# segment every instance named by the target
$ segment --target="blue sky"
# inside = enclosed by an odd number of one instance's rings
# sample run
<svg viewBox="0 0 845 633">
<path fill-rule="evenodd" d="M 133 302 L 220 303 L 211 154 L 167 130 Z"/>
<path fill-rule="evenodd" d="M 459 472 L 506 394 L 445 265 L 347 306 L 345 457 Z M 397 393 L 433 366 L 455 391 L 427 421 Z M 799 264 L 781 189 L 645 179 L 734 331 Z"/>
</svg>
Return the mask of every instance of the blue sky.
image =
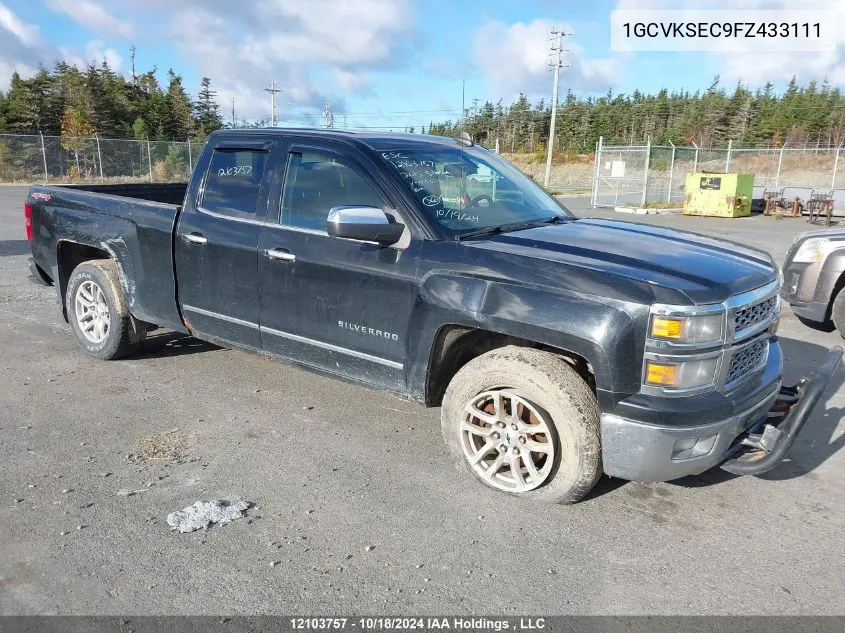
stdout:
<svg viewBox="0 0 845 633">
<path fill-rule="evenodd" d="M 737 8 L 836 8 L 840 0 L 733 0 L 729 3 L 710 0 L 425 0 L 264 0 L 258 2 L 223 0 L 0 0 L 0 89 L 5 89 L 13 69 L 25 76 L 59 58 L 78 64 L 106 59 L 123 74 L 129 73 L 129 45 L 137 45 L 136 66 L 141 72 L 158 65 L 162 79 L 170 67 L 183 76 L 187 87 L 194 93 L 202 76 L 210 76 L 227 119 L 234 99 L 239 118 L 269 118 L 269 95 L 262 90 L 274 80 L 283 90 L 276 103 L 280 122 L 298 125 L 319 124 L 323 104 L 331 103 L 337 125 L 414 127 L 460 115 L 462 81 L 466 82 L 466 105 L 474 99 L 511 102 L 522 90 L 533 100 L 551 93 L 551 74 L 546 67 L 550 27 L 559 26 L 572 33 L 566 44 L 569 67 L 561 73 L 561 87 L 582 94 L 652 92 L 661 88 L 697 90 L 707 87 L 717 72 L 729 88 L 741 78 L 754 87 L 769 79 L 781 87 L 793 73 L 803 82 L 826 77 L 838 85 L 845 81 L 842 59 L 845 36 L 839 35 L 837 51 L 824 54 L 615 53 L 610 50 L 609 13 L 615 8 L 714 8 L 714 3 Z"/>
</svg>

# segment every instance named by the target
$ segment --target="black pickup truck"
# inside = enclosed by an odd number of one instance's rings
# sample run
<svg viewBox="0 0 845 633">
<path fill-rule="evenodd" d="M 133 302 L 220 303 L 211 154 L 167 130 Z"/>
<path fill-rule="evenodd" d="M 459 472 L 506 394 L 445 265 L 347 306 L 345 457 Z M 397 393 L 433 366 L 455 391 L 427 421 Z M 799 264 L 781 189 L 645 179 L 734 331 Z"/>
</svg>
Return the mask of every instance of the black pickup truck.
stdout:
<svg viewBox="0 0 845 633">
<path fill-rule="evenodd" d="M 509 163 L 467 140 L 417 135 L 293 129 L 223 131 L 210 135 L 188 185 L 33 186 L 25 207 L 34 278 L 56 287 L 62 309 L 81 347 L 96 358 L 112 359 L 131 354 L 150 329 L 162 326 L 214 342 L 254 350 L 362 383 L 406 394 L 430 406 L 442 405 L 442 433 L 457 466 L 492 488 L 541 500 L 572 503 L 586 495 L 602 474 L 644 482 L 671 480 L 719 466 L 738 474 L 762 473 L 780 463 L 822 392 L 843 352 L 836 347 L 812 380 L 782 387 L 782 353 L 775 334 L 780 315 L 780 273 L 769 254 L 694 234 L 605 219 L 579 219 Z"/>
</svg>

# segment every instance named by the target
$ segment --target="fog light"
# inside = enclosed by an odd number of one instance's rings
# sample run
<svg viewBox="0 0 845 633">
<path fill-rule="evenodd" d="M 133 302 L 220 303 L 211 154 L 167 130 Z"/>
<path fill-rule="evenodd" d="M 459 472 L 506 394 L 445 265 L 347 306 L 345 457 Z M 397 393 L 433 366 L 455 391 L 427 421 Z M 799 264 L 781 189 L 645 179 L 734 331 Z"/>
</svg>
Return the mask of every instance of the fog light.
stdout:
<svg viewBox="0 0 845 633">
<path fill-rule="evenodd" d="M 702 437 L 685 438 L 677 440 L 674 445 L 672 455 L 672 460 L 683 460 L 702 456 L 711 452 L 715 444 L 718 434 Z"/>
<path fill-rule="evenodd" d="M 678 382 L 679 369 L 678 365 L 659 364 L 652 362 L 647 362 L 646 382 L 657 385 L 674 385 Z"/>
<path fill-rule="evenodd" d="M 688 360 L 679 360 L 671 362 L 660 362 L 652 360 L 646 360 L 644 371 L 644 384 L 652 386 L 656 386 L 672 390 L 702 388 L 712 384 L 714 380 L 718 358 L 712 355 L 707 357 Z"/>
</svg>

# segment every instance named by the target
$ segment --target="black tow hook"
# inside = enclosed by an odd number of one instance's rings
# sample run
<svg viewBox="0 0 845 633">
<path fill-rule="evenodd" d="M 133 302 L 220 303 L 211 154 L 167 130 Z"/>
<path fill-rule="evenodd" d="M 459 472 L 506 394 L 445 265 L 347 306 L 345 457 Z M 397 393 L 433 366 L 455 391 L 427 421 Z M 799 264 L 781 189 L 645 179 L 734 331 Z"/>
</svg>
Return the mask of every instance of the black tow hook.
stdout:
<svg viewBox="0 0 845 633">
<path fill-rule="evenodd" d="M 823 394 L 843 356 L 843 347 L 835 346 L 829 351 L 826 361 L 813 375 L 801 379 L 797 385 L 790 387 L 782 387 L 767 419 L 783 418 L 777 425 L 765 423 L 762 433 L 751 433 L 741 438 L 741 453 L 721 465 L 722 469 L 735 475 L 758 475 L 772 470 L 786 457 L 800 431 L 806 423 L 811 413 Z"/>
</svg>

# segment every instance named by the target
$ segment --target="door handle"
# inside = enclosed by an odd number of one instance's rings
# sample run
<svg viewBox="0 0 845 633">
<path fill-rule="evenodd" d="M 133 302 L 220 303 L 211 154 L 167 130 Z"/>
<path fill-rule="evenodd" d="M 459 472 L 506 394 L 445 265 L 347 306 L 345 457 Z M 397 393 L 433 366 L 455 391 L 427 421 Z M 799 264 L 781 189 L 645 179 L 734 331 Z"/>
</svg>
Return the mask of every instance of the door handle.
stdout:
<svg viewBox="0 0 845 633">
<path fill-rule="evenodd" d="M 182 235 L 182 237 L 186 242 L 190 243 L 203 244 L 207 243 L 207 238 L 200 234 L 196 233 L 187 233 Z"/>
<path fill-rule="evenodd" d="M 265 256 L 271 259 L 281 260 L 286 261 L 295 261 L 296 257 L 293 253 L 285 249 L 266 249 L 263 251 Z"/>
</svg>

